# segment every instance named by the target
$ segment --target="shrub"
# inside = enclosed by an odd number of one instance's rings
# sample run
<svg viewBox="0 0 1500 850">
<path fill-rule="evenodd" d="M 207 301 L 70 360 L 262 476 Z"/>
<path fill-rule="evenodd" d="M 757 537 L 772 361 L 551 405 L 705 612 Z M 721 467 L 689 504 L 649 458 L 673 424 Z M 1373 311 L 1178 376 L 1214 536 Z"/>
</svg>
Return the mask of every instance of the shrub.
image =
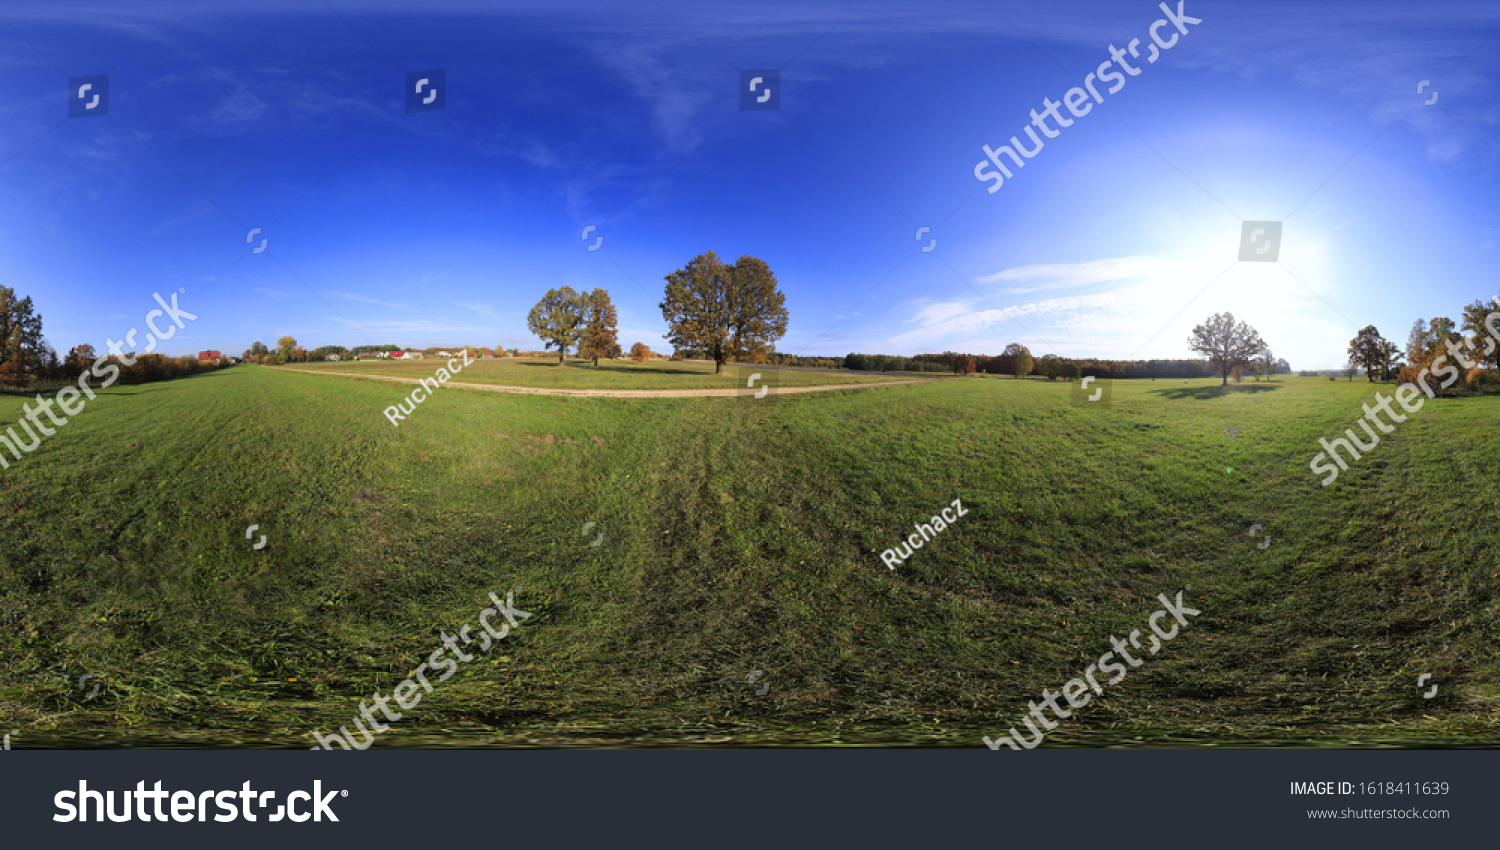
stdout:
<svg viewBox="0 0 1500 850">
<path fill-rule="evenodd" d="M 1500 373 L 1477 366 L 1468 370 L 1464 378 L 1466 385 L 1477 389 L 1489 385 L 1500 384 Z"/>
</svg>

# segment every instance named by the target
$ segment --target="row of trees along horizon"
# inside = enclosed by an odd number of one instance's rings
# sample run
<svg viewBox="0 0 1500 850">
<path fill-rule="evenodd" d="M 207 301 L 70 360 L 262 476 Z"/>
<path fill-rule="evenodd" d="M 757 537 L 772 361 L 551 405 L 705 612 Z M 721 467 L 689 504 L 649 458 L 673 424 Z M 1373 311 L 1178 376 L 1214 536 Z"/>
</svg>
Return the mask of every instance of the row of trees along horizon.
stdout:
<svg viewBox="0 0 1500 850">
<path fill-rule="evenodd" d="M 1415 320 L 1409 332 L 1405 349 L 1383 337 L 1374 325 L 1365 326 L 1350 342 L 1347 351 L 1350 379 L 1356 369 L 1361 369 L 1372 383 L 1378 374 L 1381 380 L 1413 384 L 1425 369 L 1437 379 L 1450 368 L 1456 368 L 1464 390 L 1477 391 L 1500 388 L 1500 346 L 1493 337 L 1500 337 L 1500 315 L 1492 322 L 1488 318 L 1500 312 L 1500 296 L 1492 298 L 1493 307 L 1478 299 L 1463 307 L 1458 324 L 1446 316 Z M 1440 394 L 1445 391 L 1433 380 L 1434 390 Z M 1445 357 L 1443 365 L 1436 363 Z M 1466 344 L 1470 338 L 1475 344 Z"/>
<path fill-rule="evenodd" d="M 1184 378 L 1266 376 L 1291 372 L 1288 361 L 1276 358 L 1255 330 L 1228 313 L 1216 314 L 1195 328 L 1187 344 L 1201 359 L 1112 360 L 1096 358 L 1064 358 L 1050 352 L 1037 359 L 1024 344 L 1011 343 L 998 355 L 947 352 L 906 356 L 850 353 L 841 359 L 776 352 L 774 345 L 786 332 L 789 317 L 775 275 L 764 260 L 746 255 L 727 265 L 709 250 L 667 276 L 661 310 L 675 358 L 714 360 L 718 375 L 729 362 L 874 371 L 982 373 L 1075 380 L 1085 376 L 1115 379 Z M 476 356 L 547 356 L 553 348 L 562 367 L 571 348 L 587 360 L 621 357 L 616 310 L 602 287 L 584 294 L 564 286 L 549 290 L 528 314 L 528 328 L 544 342 L 544 351 L 458 346 Z M 1383 337 L 1372 324 L 1359 331 L 1347 348 L 1349 376 L 1362 369 L 1369 379 L 1410 381 L 1444 355 L 1457 359 L 1453 350 L 1467 335 L 1485 339 L 1490 308 L 1478 299 L 1463 307 L 1459 324 L 1444 316 L 1414 322 L 1405 350 Z M 0 285 L 0 386 L 24 388 L 69 382 L 91 366 L 97 355 L 92 344 L 77 345 L 61 360 L 42 336 L 42 320 L 29 297 L 18 298 L 14 290 Z M 269 364 L 356 357 L 403 349 L 397 345 L 324 346 L 307 351 L 288 335 L 273 350 L 258 341 L 243 353 L 245 361 Z M 121 367 L 121 382 L 132 383 L 166 379 L 229 365 L 227 358 L 213 360 L 127 352 L 136 364 Z M 1500 383 L 1500 347 L 1492 344 L 1485 350 L 1473 350 L 1472 366 L 1460 360 L 1465 388 Z M 636 342 L 629 355 L 639 362 L 656 355 L 644 343 Z M 428 353 L 452 347 L 430 347 Z"/>
<path fill-rule="evenodd" d="M 14 289 L 0 285 L 0 386 L 11 392 L 32 392 L 56 390 L 73 383 L 85 372 L 91 369 L 98 358 L 94 345 L 84 343 L 73 347 L 60 359 L 56 350 L 43 336 L 43 321 L 29 296 L 19 298 Z M 136 384 L 171 379 L 230 366 L 228 359 L 200 360 L 192 356 L 170 356 L 153 352 L 145 353 L 125 352 L 129 364 L 119 359 L 114 365 L 120 372 L 114 383 Z"/>
</svg>

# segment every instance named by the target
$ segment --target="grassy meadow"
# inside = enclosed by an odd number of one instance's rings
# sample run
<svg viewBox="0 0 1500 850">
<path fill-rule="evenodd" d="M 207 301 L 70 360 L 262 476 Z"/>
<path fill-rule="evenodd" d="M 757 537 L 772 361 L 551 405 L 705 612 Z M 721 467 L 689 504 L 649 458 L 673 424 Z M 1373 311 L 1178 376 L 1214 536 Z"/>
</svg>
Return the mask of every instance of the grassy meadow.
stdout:
<svg viewBox="0 0 1500 850">
<path fill-rule="evenodd" d="M 408 388 L 249 366 L 168 382 L 110 389 L 0 478 L 0 719 L 16 746 L 312 746 L 311 732 L 350 725 L 360 700 L 392 689 L 498 593 L 534 616 L 423 699 L 374 746 L 914 745 L 971 747 L 1016 725 L 1044 688 L 1057 690 L 1180 588 L 1203 613 L 1165 648 L 1049 734 L 1043 746 L 1494 746 L 1500 743 L 1500 533 L 1500 396 L 1431 401 L 1327 489 L 1307 467 L 1320 438 L 1340 435 L 1382 384 L 1282 377 L 1275 382 L 1115 381 L 1109 406 L 1076 405 L 1070 383 L 978 376 L 887 389 L 754 398 L 628 399 L 499 394 L 444 387 L 396 429 L 381 413 Z M 553 367 L 484 360 L 458 380 L 647 388 L 741 385 L 676 364 Z M 893 571 L 878 556 L 958 497 L 969 513 Z M 325 368 L 429 376 L 440 360 L 329 365 Z M 22 399 L 1 397 L 0 421 L 15 421 Z M 828 383 L 821 373 L 780 372 L 786 380 Z M 1441 691 L 1428 701 L 1416 683 L 1425 672 Z M 244 535 L 252 523 L 269 543 L 257 552 Z"/>
<path fill-rule="evenodd" d="M 452 380 L 462 383 L 528 387 L 551 387 L 569 389 L 633 390 L 720 389 L 746 388 L 750 375 L 761 374 L 755 386 L 815 386 L 829 384 L 856 384 L 906 380 L 940 380 L 950 376 L 940 373 L 893 372 L 871 373 L 840 370 L 782 369 L 769 366 L 725 365 L 723 374 L 716 375 L 713 362 L 652 360 L 637 364 L 628 360 L 600 360 L 596 367 L 592 361 L 570 359 L 560 368 L 557 358 L 517 358 L 475 359 Z M 360 361 L 298 363 L 279 368 L 329 372 L 335 374 L 366 374 L 415 379 L 432 378 L 438 368 L 446 367 L 447 359 L 426 358 L 419 360 L 364 360 Z"/>
</svg>

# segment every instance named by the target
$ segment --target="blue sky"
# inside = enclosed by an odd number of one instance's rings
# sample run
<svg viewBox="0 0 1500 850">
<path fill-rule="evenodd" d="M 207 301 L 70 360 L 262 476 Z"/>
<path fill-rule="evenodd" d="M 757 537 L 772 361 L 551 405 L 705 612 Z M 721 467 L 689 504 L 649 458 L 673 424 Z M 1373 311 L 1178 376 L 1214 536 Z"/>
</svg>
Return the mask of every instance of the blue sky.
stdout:
<svg viewBox="0 0 1500 850">
<path fill-rule="evenodd" d="M 1155 3 L 744 3 L 552 4 L 199 2 L 87 4 L 0 5 L 0 282 L 34 298 L 57 350 L 140 332 L 157 291 L 199 317 L 159 349 L 176 355 L 213 347 L 231 353 L 290 334 L 306 347 L 374 343 L 542 347 L 526 330 L 525 314 L 549 287 L 607 288 L 620 311 L 620 341 L 667 349 L 659 307 L 664 276 L 701 251 L 762 257 L 778 275 L 792 321 L 778 349 L 796 354 L 998 352 L 1010 341 L 1063 356 L 1186 357 L 1190 327 L 1221 310 L 1249 321 L 1294 368 L 1338 367 L 1353 333 L 1369 323 L 1403 345 L 1413 319 L 1458 315 L 1462 304 L 1500 292 L 1500 150 L 1493 41 L 1500 32 L 1500 5 L 1185 3 L 1185 14 L 1203 19 L 1153 64 L 1144 64 L 1149 27 L 1164 16 Z M 984 145 L 1004 145 L 1049 98 L 1056 101 L 1134 37 L 1142 40 L 1139 75 L 1062 131 L 993 195 L 973 174 Z M 1242 220 L 1284 221 L 1279 263 L 1237 263 Z M 108 115 L 67 119 L 68 79 L 109 73 Z M 739 70 L 780 70 L 780 110 L 740 111 Z M 446 109 L 405 114 L 407 72 L 444 69 Z"/>
</svg>

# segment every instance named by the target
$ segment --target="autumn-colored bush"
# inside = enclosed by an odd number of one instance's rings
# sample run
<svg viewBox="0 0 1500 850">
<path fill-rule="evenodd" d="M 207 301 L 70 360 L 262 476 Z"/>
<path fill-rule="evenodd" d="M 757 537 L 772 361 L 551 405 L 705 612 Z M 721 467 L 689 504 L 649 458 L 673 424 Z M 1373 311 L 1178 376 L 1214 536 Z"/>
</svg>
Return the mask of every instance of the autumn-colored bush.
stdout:
<svg viewBox="0 0 1500 850">
<path fill-rule="evenodd" d="M 115 383 L 135 384 L 169 380 L 194 374 L 212 371 L 221 367 L 220 360 L 199 360 L 193 357 L 168 357 L 158 354 L 145 354 L 134 358 L 130 366 L 114 359 L 110 361 L 121 371 Z"/>
<path fill-rule="evenodd" d="M 638 342 L 633 344 L 630 350 L 630 356 L 632 360 L 638 363 L 643 362 L 650 358 L 653 355 L 649 348 L 643 343 Z"/>
<path fill-rule="evenodd" d="M 31 371 L 23 360 L 15 358 L 0 364 L 0 384 L 15 387 L 26 387 L 32 379 Z"/>
<path fill-rule="evenodd" d="M 1481 368 L 1477 366 L 1468 370 L 1464 378 L 1465 384 L 1475 389 L 1500 384 L 1500 374 L 1493 370 Z"/>
</svg>

